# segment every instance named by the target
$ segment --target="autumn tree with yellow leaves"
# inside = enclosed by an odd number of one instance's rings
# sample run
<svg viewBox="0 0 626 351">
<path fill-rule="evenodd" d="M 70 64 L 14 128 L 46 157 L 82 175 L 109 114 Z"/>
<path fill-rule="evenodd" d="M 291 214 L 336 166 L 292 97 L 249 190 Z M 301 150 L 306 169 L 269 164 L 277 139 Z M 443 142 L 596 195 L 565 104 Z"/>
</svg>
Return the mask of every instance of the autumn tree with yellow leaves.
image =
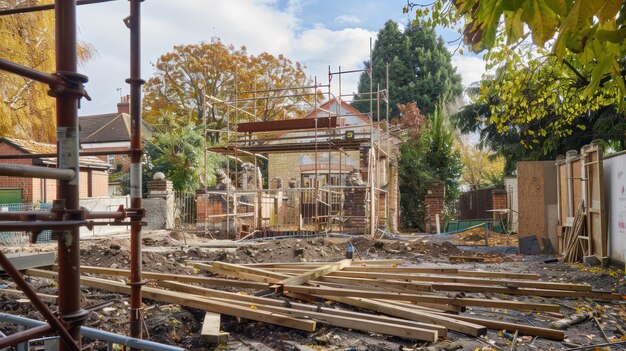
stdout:
<svg viewBox="0 0 626 351">
<path fill-rule="evenodd" d="M 237 122 L 278 120 L 302 117 L 303 113 L 314 105 L 314 99 L 323 97 L 313 89 L 294 89 L 312 85 L 311 79 L 305 74 L 303 66 L 290 60 L 282 55 L 276 56 L 266 53 L 255 56 L 248 53 L 245 47 L 237 48 L 231 45 L 226 45 L 217 38 L 213 38 L 210 42 L 175 46 L 173 51 L 162 55 L 154 65 L 155 73 L 145 86 L 144 117 L 149 123 L 160 124 L 159 118 L 166 115 L 175 118 L 180 125 L 202 125 L 206 121 L 208 128 L 213 130 L 225 128 L 229 123 L 233 125 Z M 216 142 L 218 137 L 216 133 L 209 133 L 210 142 Z M 294 96 L 300 94 L 310 94 L 303 96 Z"/>
<path fill-rule="evenodd" d="M 0 136 L 9 136 L 32 139 L 40 141 L 54 141 L 56 135 L 55 100 L 47 95 L 48 86 L 35 81 L 6 72 L 0 70 Z M 47 73 L 55 72 L 54 12 L 48 11 L 41 11 L 30 13 L 0 17 L 0 57 Z M 0 8 L 12 8 L 24 2 L 15 0 L 0 0 Z"/>
</svg>

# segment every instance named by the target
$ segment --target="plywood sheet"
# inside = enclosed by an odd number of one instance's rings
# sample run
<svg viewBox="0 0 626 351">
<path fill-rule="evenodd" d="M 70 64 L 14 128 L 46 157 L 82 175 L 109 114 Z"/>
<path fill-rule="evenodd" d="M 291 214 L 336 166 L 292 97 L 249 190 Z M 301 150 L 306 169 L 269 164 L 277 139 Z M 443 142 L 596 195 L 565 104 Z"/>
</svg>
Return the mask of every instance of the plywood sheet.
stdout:
<svg viewBox="0 0 626 351">
<path fill-rule="evenodd" d="M 518 189 L 523 190 L 518 192 L 519 204 L 519 230 L 518 234 L 520 238 L 530 236 L 537 236 L 537 238 L 543 237 L 546 230 L 545 225 L 544 183 L 543 162 L 531 161 L 525 161 L 517 163 L 518 185 Z"/>
</svg>

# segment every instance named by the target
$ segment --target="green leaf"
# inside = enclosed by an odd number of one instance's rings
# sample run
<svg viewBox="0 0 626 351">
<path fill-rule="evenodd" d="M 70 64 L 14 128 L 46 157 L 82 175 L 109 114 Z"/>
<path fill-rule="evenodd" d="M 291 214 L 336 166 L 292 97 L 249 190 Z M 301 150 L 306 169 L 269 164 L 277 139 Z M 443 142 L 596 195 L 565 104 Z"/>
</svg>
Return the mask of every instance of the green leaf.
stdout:
<svg viewBox="0 0 626 351">
<path fill-rule="evenodd" d="M 479 39 L 473 42 L 482 50 L 493 47 L 495 42 L 496 34 L 500 19 L 503 12 L 503 4 L 504 0 L 482 0 L 474 16 L 477 18 L 478 30 L 483 33 L 475 38 Z"/>
<path fill-rule="evenodd" d="M 598 57 L 598 62 L 593 69 L 591 77 L 590 84 L 586 88 L 583 95 L 587 97 L 591 97 L 595 93 L 599 86 L 602 78 L 608 71 L 612 64 L 616 64 L 615 60 L 612 56 L 605 55 Z"/>
<path fill-rule="evenodd" d="M 597 38 L 603 41 L 606 41 L 611 42 L 617 44 L 622 44 L 626 38 L 626 27 L 618 30 L 598 30 L 596 33 Z"/>
<path fill-rule="evenodd" d="M 594 2 L 603 3 L 597 14 L 598 19 L 602 22 L 609 21 L 607 20 L 615 19 L 620 9 L 624 4 L 623 0 L 611 0 L 599 1 L 597 0 Z"/>
<path fill-rule="evenodd" d="M 543 46 L 545 42 L 553 37 L 559 25 L 559 22 L 557 16 L 553 10 L 547 5 L 545 0 L 529 0 L 524 3 L 524 14 L 525 22 L 527 23 L 533 34 L 533 42 L 539 46 Z"/>
<path fill-rule="evenodd" d="M 547 5 L 551 8 L 553 12 L 558 15 L 563 16 L 567 13 L 567 5 L 565 0 L 546 0 Z"/>
<path fill-rule="evenodd" d="M 514 12 L 505 12 L 505 32 L 507 39 L 507 45 L 517 42 L 524 35 L 523 28 L 523 23 L 521 19 L 522 15 L 522 10 Z"/>
</svg>

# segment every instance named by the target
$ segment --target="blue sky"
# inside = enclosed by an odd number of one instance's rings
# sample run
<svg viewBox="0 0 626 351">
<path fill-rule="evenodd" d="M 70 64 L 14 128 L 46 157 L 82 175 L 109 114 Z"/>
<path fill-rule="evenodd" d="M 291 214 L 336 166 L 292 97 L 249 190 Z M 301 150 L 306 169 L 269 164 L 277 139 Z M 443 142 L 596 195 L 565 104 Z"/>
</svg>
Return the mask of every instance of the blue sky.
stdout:
<svg viewBox="0 0 626 351">
<path fill-rule="evenodd" d="M 196 43 L 216 37 L 221 38 L 224 43 L 247 47 L 250 54 L 266 52 L 276 55 L 282 54 L 307 66 L 307 73 L 326 84 L 328 65 L 334 70 L 339 66 L 344 70 L 362 68 L 362 62 L 369 57 L 369 37 L 376 39 L 376 33 L 389 18 L 404 25 L 408 22 L 408 16 L 401 13 L 406 0 L 182 0 L 150 0 L 143 2 L 142 75 L 145 80 L 152 75 L 151 64 L 161 55 L 172 50 L 174 45 Z M 87 88 L 94 101 L 84 102 L 80 115 L 114 112 L 120 95 L 128 93 L 128 85 L 123 82 L 128 76 L 128 32 L 121 20 L 128 15 L 128 1 L 117 1 L 96 5 L 80 6 L 78 12 L 79 38 L 94 45 L 97 51 L 95 57 L 81 68 L 81 72 L 87 74 L 90 79 Z M 472 55 L 457 55 L 453 56 L 453 61 L 465 84 L 478 80 L 484 69 L 484 65 L 479 57 Z M 358 74 L 342 77 L 343 93 L 355 91 Z M 439 34 L 447 41 L 456 39 L 459 35 L 451 31 L 440 30 Z"/>
</svg>

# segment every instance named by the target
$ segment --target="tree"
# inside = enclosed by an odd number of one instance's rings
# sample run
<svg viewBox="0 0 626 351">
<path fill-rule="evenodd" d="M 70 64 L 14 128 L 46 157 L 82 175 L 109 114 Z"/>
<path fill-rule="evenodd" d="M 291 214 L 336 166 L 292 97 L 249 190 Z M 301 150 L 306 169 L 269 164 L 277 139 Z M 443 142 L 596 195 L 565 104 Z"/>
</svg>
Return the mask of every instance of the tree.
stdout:
<svg viewBox="0 0 626 351">
<path fill-rule="evenodd" d="M 548 52 L 556 58 L 559 79 L 569 82 L 571 89 L 589 99 L 612 97 L 614 102 L 623 107 L 626 88 L 624 61 L 626 54 L 626 3 L 622 0 L 566 0 L 562 1 L 540 0 L 523 0 L 515 1 L 493 0 L 437 0 L 429 5 L 417 5 L 409 3 L 405 8 L 405 13 L 416 7 L 417 20 L 428 26 L 442 25 L 446 27 L 462 26 L 462 39 L 475 52 L 488 50 L 487 60 L 495 59 L 495 63 L 508 61 L 512 51 L 524 44 L 528 36 L 532 37 L 532 43 L 541 49 L 548 44 Z M 489 57 L 493 53 L 497 54 L 493 57 Z"/>
<path fill-rule="evenodd" d="M 197 190 L 203 180 L 204 152 L 204 143 L 202 131 L 196 125 L 179 125 L 173 116 L 164 115 L 161 120 L 165 122 L 152 134 L 145 147 L 147 158 L 144 174 L 162 172 L 166 175 L 166 179 L 171 180 L 175 190 L 189 192 Z M 217 156 L 211 154 L 208 158 L 208 171 L 211 178 L 210 182 L 215 182 L 214 176 L 214 170 L 222 160 Z"/>
<path fill-rule="evenodd" d="M 233 46 L 226 46 L 217 38 L 213 38 L 210 43 L 204 42 L 197 44 L 175 46 L 173 51 L 162 55 L 154 65 L 156 73 L 145 85 L 144 114 L 146 120 L 154 124 L 165 114 L 176 118 L 179 124 L 202 125 L 207 118 L 207 126 L 213 130 L 226 128 L 228 118 L 235 123 L 234 115 L 238 115 L 238 121 L 258 120 L 263 121 L 298 117 L 303 111 L 302 103 L 312 103 L 316 96 L 312 93 L 314 89 L 304 90 L 294 88 L 311 85 L 302 65 L 293 62 L 281 55 L 277 57 L 266 53 L 255 56 L 248 55 L 245 46 L 237 49 Z M 278 96 L 293 95 L 300 93 L 311 93 L 311 95 L 300 97 L 274 98 Z M 217 133 L 209 133 L 211 143 L 217 142 Z M 253 93 L 249 91 L 260 91 L 283 88 L 284 90 Z M 267 99 L 251 100 L 256 97 L 268 97 Z"/>
<path fill-rule="evenodd" d="M 379 85 L 381 90 L 386 88 L 386 65 L 389 64 L 389 103 L 391 108 L 390 116 L 399 116 L 397 105 L 415 101 L 419 109 L 426 115 L 433 114 L 439 102 L 447 103 L 453 101 L 462 93 L 461 80 L 455 69 L 451 64 L 451 56 L 446 48 L 442 39 L 436 35 L 434 29 L 418 25 L 409 25 L 402 33 L 399 29 L 398 24 L 390 20 L 386 22 L 384 27 L 379 31 L 372 53 L 373 65 L 365 61 L 365 68 L 371 71 L 374 92 Z M 370 85 L 369 72 L 363 72 L 360 77 L 358 85 L 358 93 L 355 97 L 354 107 L 363 112 L 370 112 L 369 101 L 363 101 L 369 99 Z M 374 110 L 374 120 L 379 119 Z"/>
<path fill-rule="evenodd" d="M 598 103 L 603 100 L 599 98 L 592 102 L 586 102 L 579 96 L 569 96 L 575 93 L 566 85 L 562 85 L 555 81 L 555 65 L 546 64 L 536 65 L 531 59 L 528 65 L 512 66 L 504 65 L 497 70 L 496 75 L 483 80 L 480 85 L 467 90 L 474 102 L 451 117 L 462 133 L 478 133 L 480 137 L 479 147 L 492 150 L 498 154 L 506 156 L 505 175 L 514 175 L 517 160 L 549 160 L 572 149 L 578 149 L 596 139 L 604 140 L 608 149 L 619 150 L 624 149 L 624 137 L 626 130 L 626 115 L 615 103 L 607 105 Z M 598 108 L 589 108 L 593 104 L 598 104 Z"/>
<path fill-rule="evenodd" d="M 56 134 L 55 109 L 55 101 L 47 95 L 49 87 L 36 81 L 6 72 L 0 70 L 0 135 L 4 135 L 49 142 L 55 140 Z M 55 71 L 54 13 L 49 11 L 41 11 L 30 13 L 0 17 L 0 44 L 1 52 L 0 57 L 47 73 Z M 9 8 L 16 7 L 23 2 L 15 0 L 0 0 L 0 8 Z"/>
<path fill-rule="evenodd" d="M 454 130 L 442 113 L 442 108 L 438 108 L 428 120 L 428 128 L 423 131 L 419 139 L 415 140 L 407 140 L 401 147 L 399 166 L 399 183 L 400 191 L 401 219 L 404 226 L 424 230 L 424 221 L 425 211 L 424 200 L 427 184 L 435 180 L 444 182 L 446 205 L 450 206 L 459 196 L 459 179 L 462 169 L 462 165 L 459 152 L 454 146 L 455 135 Z"/>
<path fill-rule="evenodd" d="M 503 183 L 505 161 L 503 156 L 499 155 L 488 149 L 480 148 L 473 144 L 470 139 L 466 137 L 457 139 L 456 147 L 459 152 L 460 157 L 463 167 L 463 171 L 460 178 L 460 184 L 471 190 L 474 190 L 498 186 Z"/>
<path fill-rule="evenodd" d="M 9 136 L 46 142 L 54 142 L 56 138 L 56 117 L 55 100 L 48 95 L 49 86 L 11 73 L 0 71 L 0 136 Z M 54 11 L 39 11 L 35 12 L 6 16 L 0 16 L 0 57 L 45 73 L 55 72 L 55 54 Z M 79 43 L 78 49 L 79 61 L 83 63 L 90 59 L 96 50 L 92 45 L 85 43 Z M 0 0 L 0 9 L 13 8 L 38 3 L 38 1 Z"/>
</svg>

